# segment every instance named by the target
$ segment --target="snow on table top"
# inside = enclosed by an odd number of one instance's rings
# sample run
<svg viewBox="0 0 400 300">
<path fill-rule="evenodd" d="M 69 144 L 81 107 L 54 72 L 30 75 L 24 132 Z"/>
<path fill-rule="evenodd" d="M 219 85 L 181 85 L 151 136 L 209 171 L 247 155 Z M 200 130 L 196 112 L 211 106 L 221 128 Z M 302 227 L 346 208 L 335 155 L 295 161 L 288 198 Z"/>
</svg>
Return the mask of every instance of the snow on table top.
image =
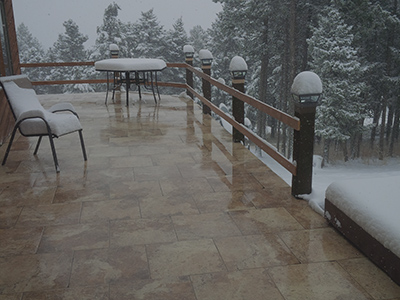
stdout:
<svg viewBox="0 0 400 300">
<path fill-rule="evenodd" d="M 400 176 L 389 177 L 362 179 L 358 179 L 334 182 L 326 189 L 326 198 L 384 246 L 400 258 L 400 219 L 399 215 L 400 207 Z"/>
<path fill-rule="evenodd" d="M 160 71 L 166 68 L 166 63 L 162 59 L 140 58 L 114 58 L 112 59 L 107 59 L 95 62 L 95 69 L 101 71 L 119 71 L 123 72 L 130 71 Z"/>
</svg>

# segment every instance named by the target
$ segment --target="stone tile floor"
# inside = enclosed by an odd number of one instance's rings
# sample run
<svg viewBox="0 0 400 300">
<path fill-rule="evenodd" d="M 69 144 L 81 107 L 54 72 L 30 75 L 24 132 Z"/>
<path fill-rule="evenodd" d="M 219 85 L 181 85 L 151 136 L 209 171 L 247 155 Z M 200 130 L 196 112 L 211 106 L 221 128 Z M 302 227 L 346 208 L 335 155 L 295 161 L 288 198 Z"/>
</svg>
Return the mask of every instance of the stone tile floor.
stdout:
<svg viewBox="0 0 400 300">
<path fill-rule="evenodd" d="M 247 299 L 400 299 L 400 288 L 337 233 L 303 201 L 294 199 L 290 194 L 290 188 L 244 147 L 231 142 L 231 137 L 213 120 L 201 114 L 200 109 L 190 101 L 164 95 L 158 107 L 149 95 L 139 102 L 135 93 L 131 94 L 132 103 L 128 109 L 124 101 L 104 106 L 104 94 L 88 94 L 40 96 L 45 107 L 60 101 L 72 102 L 80 114 L 89 158 L 87 164 L 83 162 L 77 133 L 55 140 L 62 173 L 56 174 L 49 146 L 44 141 L 37 157 L 32 155 L 35 139 L 18 138 L 5 166 L 0 168 L 0 299 L 145 299 L 226 300 Z M 6 144 L 0 150 L 2 158 Z"/>
</svg>

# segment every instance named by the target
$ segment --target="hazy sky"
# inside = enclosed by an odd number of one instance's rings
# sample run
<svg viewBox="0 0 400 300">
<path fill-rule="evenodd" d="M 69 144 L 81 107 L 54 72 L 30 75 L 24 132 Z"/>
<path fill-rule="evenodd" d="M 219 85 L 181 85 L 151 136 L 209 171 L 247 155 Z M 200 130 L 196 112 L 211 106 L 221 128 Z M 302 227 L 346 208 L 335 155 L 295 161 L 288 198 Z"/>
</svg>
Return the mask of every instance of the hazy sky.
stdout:
<svg viewBox="0 0 400 300">
<path fill-rule="evenodd" d="M 96 28 L 101 25 L 105 8 L 114 1 L 120 6 L 119 17 L 123 22 L 134 22 L 140 18 L 141 13 L 154 8 L 154 13 L 157 17 L 160 23 L 166 29 L 170 29 L 175 21 L 182 16 L 187 31 L 196 25 L 200 25 L 205 29 L 210 27 L 211 23 L 215 20 L 217 12 L 221 11 L 221 5 L 210 0 L 13 0 L 13 5 L 16 23 L 17 27 L 22 21 L 29 29 L 32 34 L 42 43 L 45 48 L 51 47 L 57 39 L 59 34 L 64 32 L 63 22 L 69 19 L 74 20 L 79 27 L 81 32 L 89 36 L 89 40 L 85 45 L 93 45 L 96 38 Z"/>
</svg>

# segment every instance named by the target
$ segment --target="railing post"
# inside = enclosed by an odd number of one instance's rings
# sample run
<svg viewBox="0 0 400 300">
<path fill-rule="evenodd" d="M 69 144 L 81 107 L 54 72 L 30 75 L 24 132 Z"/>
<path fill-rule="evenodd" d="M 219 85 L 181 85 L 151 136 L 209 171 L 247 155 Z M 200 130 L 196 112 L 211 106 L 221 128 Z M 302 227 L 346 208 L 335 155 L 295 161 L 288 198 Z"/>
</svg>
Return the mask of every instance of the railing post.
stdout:
<svg viewBox="0 0 400 300">
<path fill-rule="evenodd" d="M 202 72 L 208 75 L 211 76 L 211 67 L 213 59 L 213 57 L 210 51 L 205 49 L 203 49 L 199 51 L 199 55 L 202 65 Z M 203 79 L 202 80 L 202 86 L 203 96 L 211 102 L 211 83 Z M 203 104 L 203 114 L 207 114 L 211 115 L 211 109 L 207 105 Z"/>
<path fill-rule="evenodd" d="M 295 105 L 295 116 L 300 119 L 300 130 L 294 132 L 293 159 L 296 165 L 296 174 L 292 178 L 292 195 L 297 198 L 301 198 L 301 195 L 310 194 L 312 191 L 313 154 L 314 142 L 314 129 L 316 108 L 322 93 L 322 84 L 320 78 L 315 73 L 306 71 L 298 74 L 294 80 L 291 90 Z"/>
<path fill-rule="evenodd" d="M 193 66 L 194 48 L 190 45 L 185 45 L 183 49 L 183 50 L 185 54 L 185 62 L 190 65 Z M 189 86 L 193 88 L 193 72 L 187 69 L 186 70 L 186 82 Z M 193 95 L 188 89 L 187 91 L 187 95 L 193 99 Z"/>
<path fill-rule="evenodd" d="M 230 63 L 229 70 L 232 76 L 232 86 L 236 89 L 241 92 L 245 92 L 245 77 L 248 69 L 247 64 L 243 58 L 239 56 L 235 56 Z M 244 102 L 233 96 L 232 97 L 232 113 L 235 120 L 239 123 L 244 124 Z M 244 143 L 244 135 L 239 131 L 235 128 L 233 128 L 233 142 L 240 142 Z"/>
</svg>

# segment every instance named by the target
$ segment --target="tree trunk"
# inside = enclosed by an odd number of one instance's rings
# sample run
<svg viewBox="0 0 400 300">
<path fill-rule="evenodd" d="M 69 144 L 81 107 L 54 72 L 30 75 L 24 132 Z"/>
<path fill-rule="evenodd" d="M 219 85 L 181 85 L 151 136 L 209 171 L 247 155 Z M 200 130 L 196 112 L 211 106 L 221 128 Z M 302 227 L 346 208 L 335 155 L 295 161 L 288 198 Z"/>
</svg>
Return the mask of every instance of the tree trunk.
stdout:
<svg viewBox="0 0 400 300">
<path fill-rule="evenodd" d="M 394 149 L 394 145 L 396 141 L 398 141 L 399 132 L 400 122 L 400 103 L 398 103 L 395 110 L 394 117 L 393 128 L 390 142 L 389 149 L 389 155 L 392 156 L 393 156 Z"/>
<path fill-rule="evenodd" d="M 267 91 L 268 87 L 267 83 L 268 75 L 269 55 L 267 50 L 268 44 L 268 16 L 264 20 L 264 25 L 262 38 L 262 42 L 265 48 L 261 59 L 260 82 L 259 90 L 260 100 L 265 103 L 267 102 Z M 266 113 L 259 111 L 257 113 L 257 133 L 260 137 L 265 138 L 266 136 L 265 127 L 266 129 Z"/>
<path fill-rule="evenodd" d="M 329 163 L 329 158 L 330 154 L 329 156 L 330 145 L 331 141 L 328 139 L 324 139 L 323 157 L 323 160 L 327 163 Z"/>
<path fill-rule="evenodd" d="M 382 110 L 381 125 L 380 130 L 379 147 L 379 151 L 378 156 L 379 160 L 383 160 L 384 156 L 384 149 L 385 133 L 386 115 L 386 98 L 384 97 L 382 97 Z"/>
</svg>

